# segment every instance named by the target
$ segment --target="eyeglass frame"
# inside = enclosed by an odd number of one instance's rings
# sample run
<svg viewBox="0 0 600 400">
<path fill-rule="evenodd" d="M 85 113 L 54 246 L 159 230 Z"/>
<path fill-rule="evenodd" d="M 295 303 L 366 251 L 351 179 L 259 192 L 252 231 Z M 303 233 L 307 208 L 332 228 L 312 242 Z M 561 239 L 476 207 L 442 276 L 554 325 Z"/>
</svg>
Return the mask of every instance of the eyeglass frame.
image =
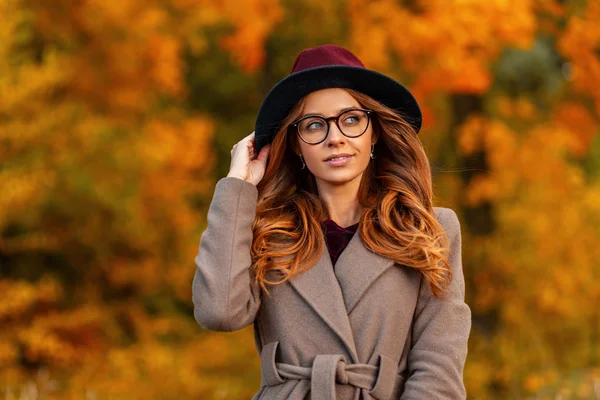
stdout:
<svg viewBox="0 0 600 400">
<path fill-rule="evenodd" d="M 316 145 L 321 143 L 326 140 L 329 134 L 330 130 L 330 121 L 334 120 L 339 131 L 345 136 L 349 138 L 356 138 L 362 136 L 368 129 L 369 125 L 371 121 L 371 114 L 375 114 L 374 110 L 358 108 L 359 107 L 353 107 L 355 108 L 350 108 L 343 111 L 336 116 L 327 117 L 316 115 L 308 115 L 301 118 L 291 123 L 290 124 L 287 129 L 290 129 L 291 127 L 295 127 L 297 133 L 301 140 L 308 144 L 312 145 Z M 339 125 L 339 118 L 344 114 L 352 111 L 361 111 L 366 113 L 367 117 L 367 124 L 363 132 L 356 136 L 349 136 L 345 134 Z M 305 140 L 302 136 L 299 130 L 299 124 L 304 120 L 310 118 L 319 118 L 325 120 L 327 128 L 326 134 L 323 139 L 318 142 L 312 143 Z"/>
</svg>

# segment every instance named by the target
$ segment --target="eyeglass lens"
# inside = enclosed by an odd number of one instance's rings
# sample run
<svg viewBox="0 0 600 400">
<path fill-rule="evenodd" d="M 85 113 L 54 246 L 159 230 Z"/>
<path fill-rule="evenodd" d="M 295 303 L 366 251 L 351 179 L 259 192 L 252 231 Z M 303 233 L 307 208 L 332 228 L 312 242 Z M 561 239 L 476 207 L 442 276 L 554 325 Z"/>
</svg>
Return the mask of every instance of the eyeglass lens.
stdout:
<svg viewBox="0 0 600 400">
<path fill-rule="evenodd" d="M 343 134 L 349 137 L 356 137 L 361 135 L 366 131 L 368 124 L 368 115 L 365 111 L 359 110 L 350 110 L 341 114 L 338 118 L 338 126 Z M 326 138 L 329 128 L 329 124 L 324 118 L 316 116 L 307 118 L 301 121 L 298 126 L 298 130 L 303 139 L 307 142 L 312 143 L 318 143 Z"/>
</svg>

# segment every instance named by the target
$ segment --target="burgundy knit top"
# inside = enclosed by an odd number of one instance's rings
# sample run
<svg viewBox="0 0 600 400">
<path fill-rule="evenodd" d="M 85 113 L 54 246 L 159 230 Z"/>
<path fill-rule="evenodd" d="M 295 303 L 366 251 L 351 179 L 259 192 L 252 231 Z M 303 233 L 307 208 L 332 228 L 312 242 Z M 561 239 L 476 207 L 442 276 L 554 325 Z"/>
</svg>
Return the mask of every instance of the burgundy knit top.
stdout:
<svg viewBox="0 0 600 400">
<path fill-rule="evenodd" d="M 325 234 L 327 245 L 332 263 L 335 267 L 335 264 L 340 255 L 350 241 L 357 230 L 359 223 L 350 226 L 345 228 L 338 225 L 337 223 L 330 219 L 327 219 L 321 222 L 321 225 Z"/>
</svg>

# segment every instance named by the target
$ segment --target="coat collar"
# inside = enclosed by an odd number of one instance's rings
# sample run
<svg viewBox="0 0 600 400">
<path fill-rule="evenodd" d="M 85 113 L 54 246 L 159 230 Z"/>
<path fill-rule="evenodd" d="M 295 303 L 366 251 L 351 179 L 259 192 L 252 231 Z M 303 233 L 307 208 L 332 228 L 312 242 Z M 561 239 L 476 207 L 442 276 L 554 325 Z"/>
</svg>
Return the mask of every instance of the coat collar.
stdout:
<svg viewBox="0 0 600 400">
<path fill-rule="evenodd" d="M 346 347 L 354 362 L 359 362 L 348 315 L 358 303 L 369 286 L 388 268 L 394 265 L 394 261 L 379 255 L 367 249 L 358 230 L 339 257 L 334 270 L 326 245 L 324 234 L 321 238 L 324 250 L 314 266 L 308 270 L 290 279 L 290 283 L 303 298 L 315 311 L 342 341 Z"/>
</svg>

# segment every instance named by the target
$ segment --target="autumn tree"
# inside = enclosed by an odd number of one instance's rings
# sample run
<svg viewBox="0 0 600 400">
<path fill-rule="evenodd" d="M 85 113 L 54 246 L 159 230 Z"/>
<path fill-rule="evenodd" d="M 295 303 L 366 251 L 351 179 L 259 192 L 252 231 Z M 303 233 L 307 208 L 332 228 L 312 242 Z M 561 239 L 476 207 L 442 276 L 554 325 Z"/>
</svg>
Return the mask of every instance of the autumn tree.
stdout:
<svg viewBox="0 0 600 400">
<path fill-rule="evenodd" d="M 206 378 L 230 359 L 227 348 L 254 350 L 244 339 L 202 335 L 191 314 L 190 290 L 193 262 L 203 218 L 203 204 L 212 191 L 215 159 L 211 146 L 216 124 L 206 111 L 192 109 L 186 78 L 195 65 L 186 65 L 185 54 L 198 55 L 206 53 L 211 29 L 222 29 L 221 50 L 244 69 L 251 70 L 261 65 L 264 38 L 281 14 L 276 2 L 251 3 L 195 1 L 126 1 L 122 2 L 5 0 L 0 3 L 0 160 L 0 184 L 0 294 L 0 393 L 17 395 L 24 383 L 37 381 L 41 392 L 54 398 L 97 396 L 112 398 L 129 397 L 133 391 L 137 397 L 190 398 L 212 394 L 220 381 Z M 245 17 L 260 14 L 262 19 L 259 29 Z M 263 18 L 263 7 L 270 9 L 272 22 Z M 238 390 L 248 393 L 243 376 Z M 246 360 L 232 361 L 244 369 Z"/>
</svg>

